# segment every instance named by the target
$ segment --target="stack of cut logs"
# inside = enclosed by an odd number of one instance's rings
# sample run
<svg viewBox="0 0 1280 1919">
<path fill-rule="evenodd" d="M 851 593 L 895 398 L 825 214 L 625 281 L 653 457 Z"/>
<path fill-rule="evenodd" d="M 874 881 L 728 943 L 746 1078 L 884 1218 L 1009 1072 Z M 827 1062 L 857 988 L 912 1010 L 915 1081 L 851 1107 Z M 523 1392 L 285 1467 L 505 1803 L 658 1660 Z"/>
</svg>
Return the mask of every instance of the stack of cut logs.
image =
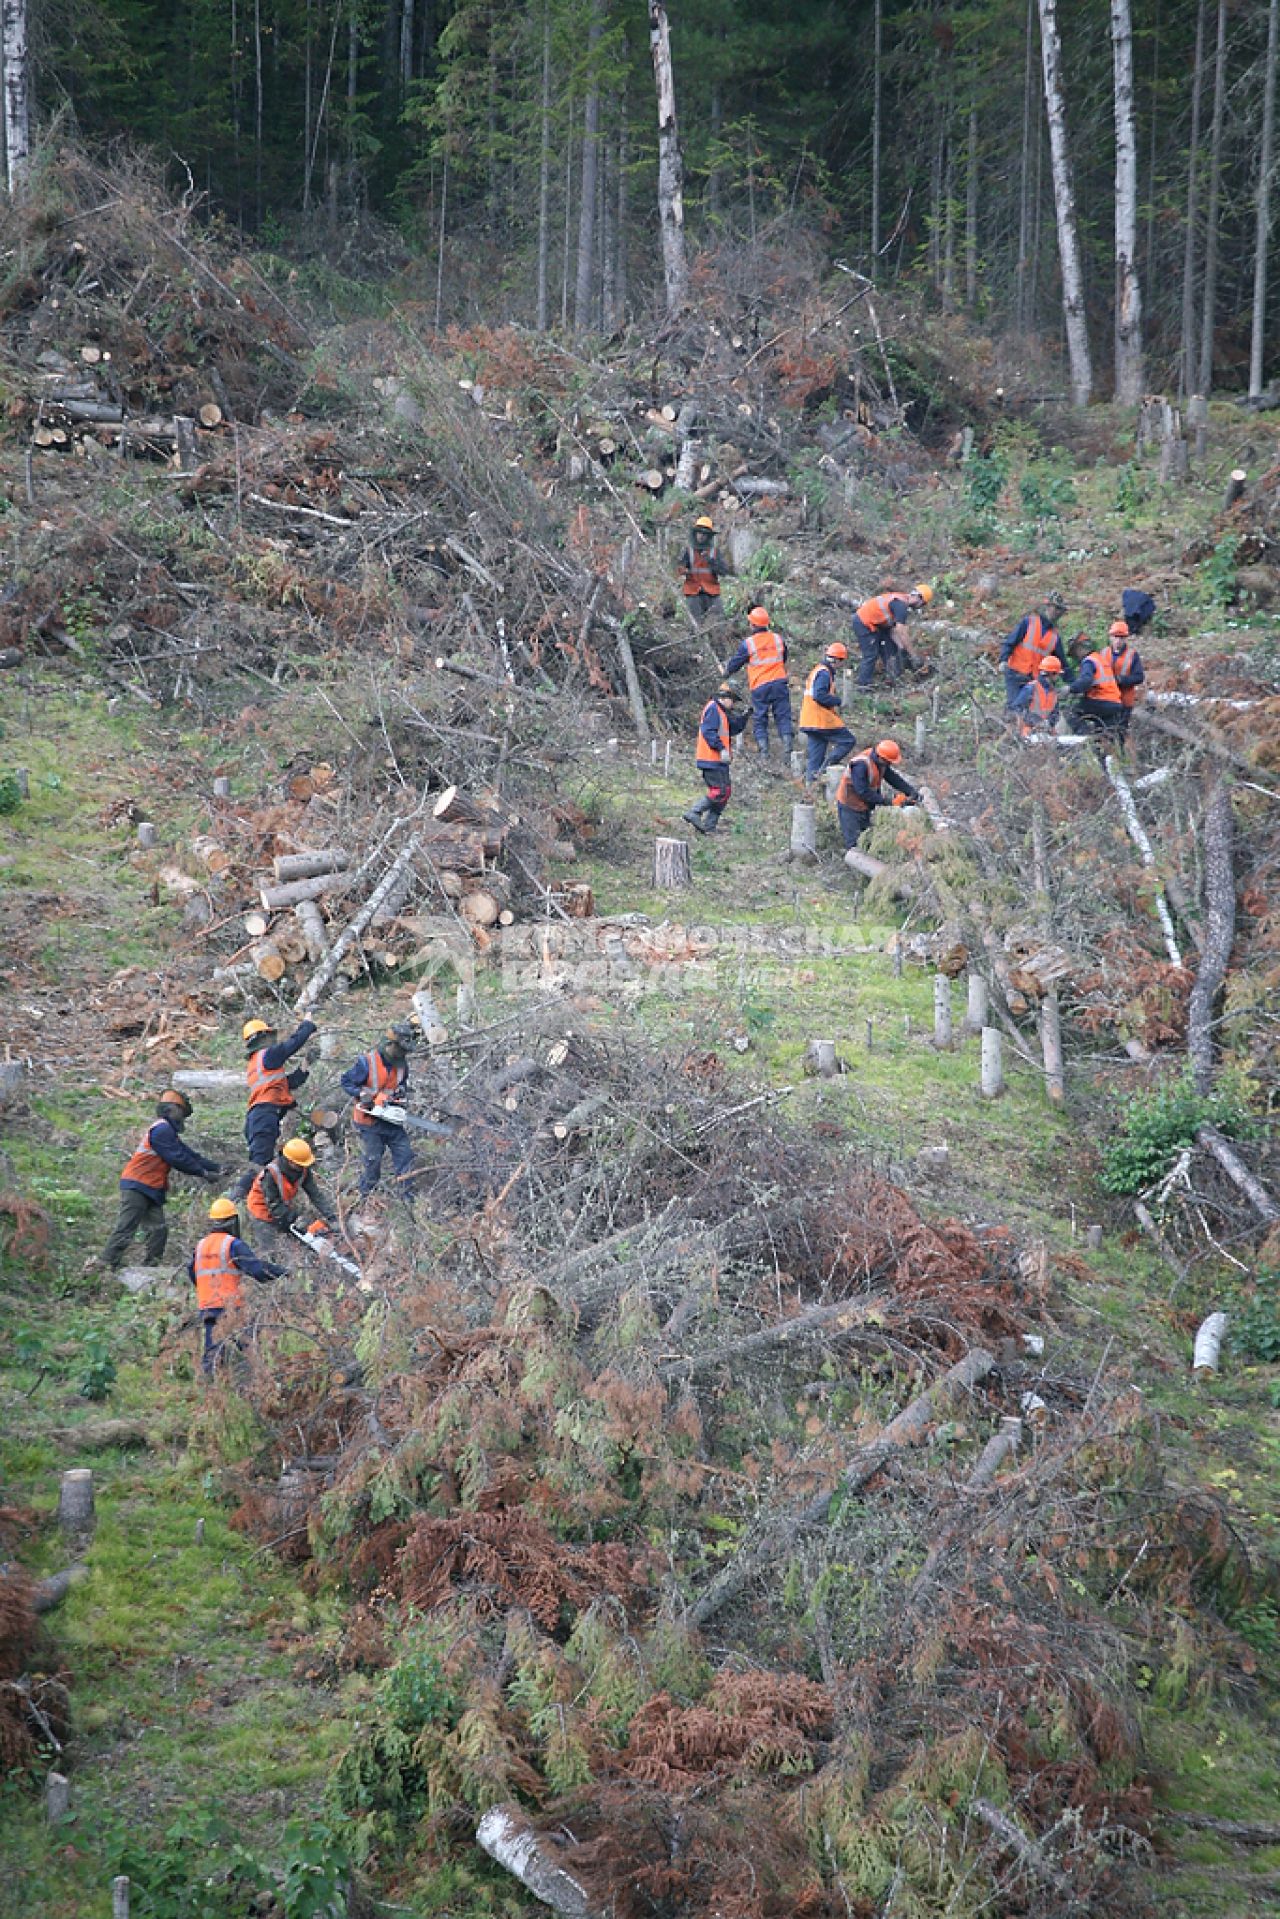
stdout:
<svg viewBox="0 0 1280 1919">
<path fill-rule="evenodd" d="M 223 410 L 212 400 L 200 406 L 197 416 L 129 417 L 116 385 L 109 377 L 109 354 L 93 344 L 80 348 L 78 365 L 61 353 L 49 351 L 39 356 L 43 387 L 31 433 L 34 446 L 53 451 L 83 451 L 87 442 L 111 445 L 135 455 L 170 460 L 181 471 L 193 470 L 198 462 L 197 431 L 211 432 L 223 425 Z"/>
</svg>

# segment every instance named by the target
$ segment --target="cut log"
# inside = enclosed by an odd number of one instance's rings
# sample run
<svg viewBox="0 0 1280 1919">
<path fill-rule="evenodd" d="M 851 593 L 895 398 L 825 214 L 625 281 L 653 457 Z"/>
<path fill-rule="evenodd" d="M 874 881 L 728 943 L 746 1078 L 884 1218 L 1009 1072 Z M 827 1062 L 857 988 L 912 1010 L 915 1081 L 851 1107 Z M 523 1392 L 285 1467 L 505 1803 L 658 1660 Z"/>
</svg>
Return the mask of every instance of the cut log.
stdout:
<svg viewBox="0 0 1280 1919">
<path fill-rule="evenodd" d="M 560 1142 L 564 1142 L 585 1129 L 591 1119 L 609 1103 L 609 1094 L 595 1094 L 582 1099 L 564 1115 L 552 1123 L 551 1130 L 553 1137 Z"/>
<path fill-rule="evenodd" d="M 689 843 L 680 839 L 660 837 L 655 840 L 654 857 L 654 886 L 660 890 L 684 890 L 692 887 L 692 873 Z"/>
<path fill-rule="evenodd" d="M 1151 843 L 1138 815 L 1137 808 L 1127 781 L 1114 757 L 1107 754 L 1105 764 L 1108 777 L 1117 795 L 1128 832 L 1138 850 L 1144 866 L 1151 869 L 1156 863 Z M 1170 961 L 1175 967 L 1182 968 L 1183 962 L 1176 938 L 1171 915 L 1163 891 L 1157 890 L 1155 903 Z"/>
<path fill-rule="evenodd" d="M 350 853 L 343 849 L 330 848 L 307 852 L 278 855 L 273 860 L 274 879 L 278 883 L 316 878 L 346 870 L 350 864 Z"/>
<path fill-rule="evenodd" d="M 260 940 L 266 936 L 270 922 L 266 914 L 259 912 L 251 912 L 245 915 L 242 922 L 246 935 L 253 940 Z"/>
<path fill-rule="evenodd" d="M 288 963 L 274 940 L 264 939 L 251 946 L 251 957 L 259 977 L 274 985 L 283 978 L 288 968 Z"/>
<path fill-rule="evenodd" d="M 988 1021 L 989 991 L 985 978 L 971 972 L 967 979 L 967 1004 L 964 1025 L 969 1032 L 980 1033 Z"/>
<path fill-rule="evenodd" d="M 493 823 L 495 817 L 493 809 L 485 806 L 472 798 L 455 785 L 451 785 L 443 791 L 432 807 L 432 818 L 439 822 L 476 826 Z"/>
<path fill-rule="evenodd" d="M 430 992 L 424 986 L 414 993 L 411 1002 L 415 1023 L 429 1045 L 439 1045 L 448 1040 L 448 1032 L 442 1017 Z"/>
<path fill-rule="evenodd" d="M 207 430 L 212 430 L 221 425 L 224 417 L 221 407 L 214 403 L 204 403 L 199 409 L 198 418 L 201 426 Z"/>
<path fill-rule="evenodd" d="M 988 1489 L 1006 1458 L 1015 1453 L 1021 1441 L 1024 1422 L 1017 1416 L 1002 1418 L 999 1431 L 988 1440 L 965 1486 L 965 1492 L 972 1494 Z"/>
<path fill-rule="evenodd" d="M 1270 1224 L 1280 1223 L 1280 1209 L 1262 1184 L 1250 1171 L 1216 1127 L 1206 1124 L 1198 1129 L 1195 1137 L 1198 1144 L 1210 1152 L 1227 1175 L 1248 1199 L 1261 1218 Z"/>
<path fill-rule="evenodd" d="M 998 1028 L 987 1026 L 982 1029 L 981 1038 L 980 1073 L 980 1089 L 983 1098 L 994 1099 L 1000 1096 L 1004 1089 L 1002 1036 Z"/>
<path fill-rule="evenodd" d="M 1216 1310 L 1201 1323 L 1195 1336 L 1192 1366 L 1195 1373 L 1217 1373 L 1219 1369 L 1221 1346 L 1228 1322 L 1228 1314 Z"/>
<path fill-rule="evenodd" d="M 31 1597 L 32 1609 L 38 1615 L 44 1615 L 62 1604 L 74 1586 L 87 1576 L 87 1567 L 77 1564 L 37 1582 L 32 1590 Z"/>
<path fill-rule="evenodd" d="M 665 1381 L 691 1380 L 729 1364 L 738 1369 L 743 1362 L 769 1356 L 771 1381 L 773 1360 L 781 1353 L 791 1349 L 858 1338 L 884 1340 L 884 1334 L 870 1332 L 866 1322 L 866 1308 L 862 1304 L 843 1301 L 837 1304 L 815 1307 L 769 1327 L 725 1341 L 705 1351 L 665 1362 L 659 1366 L 659 1374 Z"/>
<path fill-rule="evenodd" d="M 310 878 L 302 878 L 276 885 L 261 884 L 259 893 L 263 908 L 269 912 L 282 911 L 294 907 L 302 901 L 339 896 L 354 886 L 354 878 L 350 873 L 334 872 Z"/>
<path fill-rule="evenodd" d="M 807 803 L 796 803 L 792 805 L 790 848 L 792 857 L 808 863 L 817 862 L 817 822 L 816 807 Z"/>
<path fill-rule="evenodd" d="M 313 964 L 318 963 L 328 951 L 328 940 L 324 919 L 317 904 L 313 901 L 300 901 L 293 909 L 301 937 L 306 958 Z"/>
<path fill-rule="evenodd" d="M 198 1093 L 214 1099 L 244 1098 L 246 1085 L 244 1071 L 240 1069 L 178 1069 L 168 1077 L 174 1089 L 189 1093 Z"/>
<path fill-rule="evenodd" d="M 63 1532 L 74 1537 L 81 1537 L 93 1531 L 95 1520 L 94 1490 L 92 1470 L 85 1468 L 74 1468 L 64 1472 L 61 1478 L 57 1518 Z"/>
<path fill-rule="evenodd" d="M 557 1862 L 554 1855 L 555 1839 L 539 1835 L 522 1810 L 512 1803 L 491 1808 L 482 1818 L 475 1834 L 478 1846 L 522 1884 L 541 1903 L 567 1919 L 605 1919 L 605 1909 L 591 1898 L 584 1885 Z"/>
<path fill-rule="evenodd" d="M 1205 807 L 1204 832 L 1204 890 L 1206 938 L 1189 1004 L 1187 1048 L 1196 1092 L 1204 1097 L 1211 1093 L 1214 1079 L 1213 1009 L 1226 977 L 1234 941 L 1235 919 L 1235 886 L 1233 852 L 1233 815 L 1229 790 L 1221 779 L 1215 783 Z"/>
<path fill-rule="evenodd" d="M 151 1443 L 151 1436 L 146 1427 L 137 1420 L 110 1418 L 98 1420 L 88 1420 L 76 1426 L 52 1429 L 49 1436 L 74 1449 L 97 1451 L 117 1447 L 124 1449 L 149 1447 Z"/>
<path fill-rule="evenodd" d="M 636 475 L 636 484 L 655 494 L 661 493 L 665 485 L 665 476 L 662 470 L 655 467 L 643 470 Z"/>
<path fill-rule="evenodd" d="M 1213 1832 L 1242 1845 L 1280 1846 L 1280 1824 L 1268 1824 L 1234 1821 L 1210 1815 L 1167 1808 L 1157 1808 L 1158 1817 L 1168 1820 L 1172 1820 L 1193 1828 Z"/>
<path fill-rule="evenodd" d="M 1224 504 L 1224 511 L 1229 512 L 1232 508 L 1244 495 L 1248 480 L 1247 470 L 1236 468 L 1230 474 Z"/>
<path fill-rule="evenodd" d="M 746 476 L 729 480 L 728 487 L 741 498 L 789 498 L 792 490 L 788 480 L 758 476 Z"/>
<path fill-rule="evenodd" d="M 488 890 L 476 889 L 464 896 L 460 904 L 460 914 L 469 926 L 492 927 L 499 921 L 500 908 L 497 900 Z"/>
<path fill-rule="evenodd" d="M 295 1003 L 294 1011 L 300 1015 L 313 1007 L 332 982 L 352 946 L 356 944 L 405 869 L 421 850 L 419 839 L 414 835 L 393 859 L 382 879 L 369 898 L 332 945 L 324 960 L 304 985 Z"/>
</svg>

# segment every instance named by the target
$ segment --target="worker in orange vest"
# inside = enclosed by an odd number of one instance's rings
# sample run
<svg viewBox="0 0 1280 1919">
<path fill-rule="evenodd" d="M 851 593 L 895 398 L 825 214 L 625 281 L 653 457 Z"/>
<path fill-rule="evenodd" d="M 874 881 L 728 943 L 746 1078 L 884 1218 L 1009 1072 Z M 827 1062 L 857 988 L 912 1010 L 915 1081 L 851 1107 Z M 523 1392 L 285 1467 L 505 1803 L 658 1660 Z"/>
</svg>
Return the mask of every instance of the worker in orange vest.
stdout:
<svg viewBox="0 0 1280 1919">
<path fill-rule="evenodd" d="M 680 564 L 684 576 L 682 590 L 687 608 L 696 619 L 701 620 L 714 608 L 719 608 L 721 593 L 720 578 L 724 570 L 715 541 L 713 520 L 703 514 L 694 521 L 689 542 L 682 554 Z"/>
<path fill-rule="evenodd" d="M 1108 644 L 1085 657 L 1070 689 L 1079 701 L 1078 712 L 1080 723 L 1090 731 L 1115 734 L 1123 745 L 1145 675 L 1140 655 L 1132 644 L 1127 623 L 1117 620 L 1109 629 Z"/>
<path fill-rule="evenodd" d="M 1043 658 L 1037 674 L 1018 692 L 1009 709 L 1018 719 L 1020 739 L 1026 740 L 1034 734 L 1052 733 L 1056 730 L 1060 717 L 1058 694 L 1058 682 L 1063 670 L 1061 662 L 1055 654 Z"/>
<path fill-rule="evenodd" d="M 910 616 L 930 604 L 934 596 L 932 586 L 921 584 L 907 592 L 892 590 L 862 602 L 852 614 L 851 626 L 860 654 L 857 684 L 861 689 L 870 686 L 874 679 L 877 661 L 882 661 L 886 677 L 891 684 L 896 684 L 904 663 L 917 669 L 923 664 L 910 652 L 906 627 Z"/>
<path fill-rule="evenodd" d="M 287 1039 L 279 1042 L 276 1028 L 260 1018 L 253 1018 L 244 1024 L 241 1034 L 246 1048 L 246 1079 L 249 1099 L 244 1131 L 251 1163 L 261 1166 L 267 1164 L 274 1152 L 285 1113 L 295 1108 L 294 1094 L 309 1076 L 304 1067 L 289 1073 L 284 1070 L 288 1062 L 318 1030 L 314 1022 L 304 1019 Z"/>
<path fill-rule="evenodd" d="M 769 723 L 771 716 L 782 747 L 784 764 L 788 761 L 794 742 L 794 726 L 787 675 L 788 645 L 781 635 L 772 630 L 769 614 L 763 607 L 755 606 L 748 613 L 748 634 L 725 665 L 725 675 L 731 675 L 745 666 L 751 701 L 751 718 L 753 737 L 762 759 L 769 759 Z"/>
<path fill-rule="evenodd" d="M 286 1236 L 300 1222 L 303 1208 L 297 1203 L 300 1193 L 316 1217 L 308 1231 L 332 1229 L 334 1209 L 315 1172 L 315 1153 L 309 1142 L 299 1137 L 286 1141 L 279 1154 L 253 1176 L 244 1190 L 247 1211 L 252 1218 Z"/>
<path fill-rule="evenodd" d="M 837 641 L 826 648 L 821 659 L 808 675 L 800 708 L 799 728 L 806 738 L 805 788 L 813 787 L 827 765 L 840 765 L 856 746 L 855 736 L 844 722 L 841 711 L 841 697 L 837 690 L 836 673 L 848 659 L 848 649 Z"/>
<path fill-rule="evenodd" d="M 886 739 L 853 757 L 847 765 L 836 794 L 837 814 L 843 843 L 847 851 L 854 846 L 870 823 L 872 812 L 878 807 L 919 802 L 919 791 L 896 770 L 902 759 L 901 749 L 893 739 Z M 881 790 L 885 782 L 894 790 L 892 800 Z"/>
<path fill-rule="evenodd" d="M 681 816 L 701 834 L 714 833 L 731 796 L 730 764 L 732 757 L 732 741 L 745 729 L 748 714 L 737 711 L 739 696 L 733 685 L 725 681 L 705 704 L 700 719 L 696 743 L 696 762 L 708 792 Z"/>
<path fill-rule="evenodd" d="M 1004 672 L 1007 710 L 1014 711 L 1017 697 L 1035 678 L 1043 661 L 1051 656 L 1058 660 L 1060 672 L 1067 672 L 1067 662 L 1057 623 L 1067 609 L 1067 603 L 1061 594 L 1056 591 L 1048 595 L 1036 612 L 1026 615 L 1004 639 L 998 660 Z"/>
<path fill-rule="evenodd" d="M 240 1222 L 235 1204 L 227 1196 L 214 1199 L 208 1213 L 209 1228 L 197 1243 L 188 1265 L 189 1278 L 195 1288 L 197 1308 L 205 1332 L 200 1366 L 207 1377 L 212 1375 L 226 1346 L 239 1344 L 237 1338 L 216 1337 L 218 1331 L 243 1303 L 243 1280 L 250 1277 L 262 1284 L 284 1276 L 284 1269 L 258 1257 L 240 1236 Z"/>
<path fill-rule="evenodd" d="M 379 1116 L 380 1106 L 398 1107 L 408 1087 L 408 1049 L 414 1039 L 413 1030 L 406 1022 L 390 1025 L 375 1048 L 360 1056 L 342 1076 L 341 1087 L 353 1100 L 352 1119 L 357 1129 L 363 1156 L 358 1188 L 362 1198 L 368 1196 L 379 1183 L 384 1152 L 390 1154 L 394 1176 L 401 1181 L 413 1171 L 416 1161 L 403 1126 Z"/>
<path fill-rule="evenodd" d="M 170 1088 L 161 1093 L 156 1108 L 156 1119 L 147 1127 L 122 1170 L 120 1181 L 120 1205 L 117 1221 L 102 1254 L 102 1261 L 110 1270 L 117 1270 L 133 1237 L 141 1230 L 148 1264 L 158 1264 L 163 1257 L 167 1239 L 167 1224 L 164 1210 L 171 1174 L 177 1170 L 197 1179 L 216 1183 L 223 1173 L 219 1164 L 197 1153 L 183 1143 L 179 1135 L 192 1112 L 191 1103 L 182 1092 Z"/>
</svg>

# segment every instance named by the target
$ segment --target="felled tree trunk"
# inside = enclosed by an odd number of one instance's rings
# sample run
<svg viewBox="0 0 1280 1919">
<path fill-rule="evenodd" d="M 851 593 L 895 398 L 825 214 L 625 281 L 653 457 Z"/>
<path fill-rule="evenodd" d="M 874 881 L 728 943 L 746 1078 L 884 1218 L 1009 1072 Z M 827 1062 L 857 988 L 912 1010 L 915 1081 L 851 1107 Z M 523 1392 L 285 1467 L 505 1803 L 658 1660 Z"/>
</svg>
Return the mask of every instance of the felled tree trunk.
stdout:
<svg viewBox="0 0 1280 1919">
<path fill-rule="evenodd" d="M 392 861 L 385 875 L 363 906 L 333 943 L 327 956 L 304 985 L 295 1004 L 295 1013 L 304 1013 L 314 1006 L 331 983 L 348 951 L 359 939 L 401 876 L 420 850 L 419 841 L 415 835 Z"/>
<path fill-rule="evenodd" d="M 343 849 L 331 848 L 302 853 L 279 855 L 273 859 L 273 873 L 277 883 L 315 878 L 345 870 L 350 864 L 350 854 Z"/>
<path fill-rule="evenodd" d="M 1227 973 L 1234 939 L 1235 919 L 1235 886 L 1233 852 L 1233 817 L 1229 790 L 1221 780 L 1214 785 L 1205 808 L 1204 834 L 1206 938 L 1188 1010 L 1188 1053 L 1191 1060 L 1195 1090 L 1202 1095 L 1210 1094 L 1214 1076 L 1213 1008 Z"/>
<path fill-rule="evenodd" d="M 538 1834 L 521 1809 L 510 1804 L 491 1808 L 482 1818 L 476 1831 L 476 1843 L 542 1903 L 567 1919 L 604 1919 L 604 1910 L 592 1900 L 584 1885 L 557 1863 L 553 1855 L 554 1840 Z"/>
<path fill-rule="evenodd" d="M 1262 1184 L 1249 1170 L 1217 1128 L 1205 1123 L 1196 1132 L 1196 1142 L 1210 1152 L 1227 1175 L 1245 1195 L 1258 1213 L 1269 1224 L 1280 1223 L 1280 1209 Z"/>
</svg>

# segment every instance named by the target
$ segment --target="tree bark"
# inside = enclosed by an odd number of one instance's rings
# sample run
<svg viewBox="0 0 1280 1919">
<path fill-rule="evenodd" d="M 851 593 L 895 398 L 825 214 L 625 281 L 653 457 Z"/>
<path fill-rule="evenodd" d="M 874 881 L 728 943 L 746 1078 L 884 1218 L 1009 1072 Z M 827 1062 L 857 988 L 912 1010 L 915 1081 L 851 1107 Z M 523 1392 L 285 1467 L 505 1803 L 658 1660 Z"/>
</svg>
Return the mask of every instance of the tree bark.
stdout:
<svg viewBox="0 0 1280 1919">
<path fill-rule="evenodd" d="M 1249 381 L 1249 395 L 1255 397 L 1263 392 L 1271 196 L 1277 68 L 1280 57 L 1280 0 L 1269 0 L 1268 29 L 1255 227 L 1255 260 Z"/>
<path fill-rule="evenodd" d="M 1115 396 L 1122 405 L 1137 405 L 1145 389 L 1141 291 L 1137 260 L 1137 154 L 1134 100 L 1131 0 L 1111 0 L 1115 135 Z"/>
<path fill-rule="evenodd" d="M 85 1468 L 74 1468 L 64 1472 L 61 1479 L 58 1509 L 58 1520 L 62 1532 L 78 1537 L 90 1533 L 95 1526 L 95 1508 L 92 1470 Z"/>
<path fill-rule="evenodd" d="M 264 911 L 271 913 L 295 907 L 301 902 L 317 900 L 326 895 L 337 895 L 347 890 L 351 884 L 351 877 L 348 873 L 333 872 L 310 878 L 303 878 L 277 885 L 263 884 L 259 890 Z"/>
<path fill-rule="evenodd" d="M 655 839 L 654 864 L 654 886 L 660 890 L 683 890 L 692 886 L 692 877 L 689 845 L 685 840 L 663 837 Z"/>
<path fill-rule="evenodd" d="M 8 186 L 11 199 L 20 199 L 24 194 L 30 169 L 32 109 L 27 0 L 3 0 L 0 16 L 0 38 L 2 42 L 4 101 L 4 128 Z"/>
<path fill-rule="evenodd" d="M 1108 754 L 1105 764 L 1108 777 L 1117 795 L 1127 830 L 1139 852 L 1144 866 L 1150 869 L 1156 867 L 1155 855 L 1149 838 L 1139 818 L 1131 790 L 1114 757 Z M 1162 889 L 1155 894 L 1155 905 L 1170 963 L 1181 969 L 1183 963 L 1167 902 Z"/>
<path fill-rule="evenodd" d="M 873 72 L 870 249 L 869 274 L 874 282 L 880 249 L 882 182 L 882 65 L 883 43 L 883 0 L 875 0 L 873 34 Z"/>
<path fill-rule="evenodd" d="M 1063 307 L 1073 399 L 1076 406 L 1086 406 L 1091 398 L 1093 381 L 1085 306 L 1083 273 L 1071 163 L 1067 135 L 1065 97 L 1062 74 L 1062 51 L 1057 14 L 1057 0 L 1038 0 L 1046 108 L 1047 112 L 1062 283 Z"/>
<path fill-rule="evenodd" d="M 1207 935 L 1189 1005 L 1187 1044 L 1196 1092 L 1207 1096 L 1212 1090 L 1214 1075 L 1213 1008 L 1227 974 L 1235 932 L 1235 886 L 1233 852 L 1233 816 L 1229 789 L 1221 779 L 1214 786 L 1206 804 L 1204 826 L 1204 898 Z"/>
<path fill-rule="evenodd" d="M 771 1380 L 778 1353 L 794 1348 L 858 1337 L 883 1340 L 883 1335 L 868 1331 L 864 1306 L 845 1301 L 836 1304 L 815 1307 L 761 1330 L 733 1338 L 707 1350 L 662 1363 L 658 1372 L 665 1381 L 693 1380 L 726 1364 L 739 1368 L 741 1362 L 769 1355 Z"/>
<path fill-rule="evenodd" d="M 792 856 L 810 862 L 815 861 L 817 856 L 816 831 L 816 809 L 812 804 L 796 803 L 792 805 L 790 848 Z"/>
<path fill-rule="evenodd" d="M 978 294 L 978 181 L 979 123 L 977 106 L 970 106 L 968 120 L 968 146 L 966 176 L 965 267 L 965 303 L 970 315 L 976 311 Z"/>
<path fill-rule="evenodd" d="M 1212 1154 L 1222 1169 L 1245 1195 L 1263 1220 L 1272 1225 L 1280 1223 L 1280 1209 L 1262 1184 L 1245 1165 L 1222 1134 L 1212 1125 L 1206 1124 L 1197 1129 L 1196 1142 Z"/>
<path fill-rule="evenodd" d="M 364 905 L 334 942 L 324 960 L 303 986 L 295 1005 L 295 1012 L 303 1014 L 313 1007 L 332 981 L 342 960 L 354 942 L 358 940 L 398 881 L 403 872 L 420 850 L 420 842 L 415 835 L 395 857 L 379 884 Z"/>
<path fill-rule="evenodd" d="M 586 52 L 587 73 L 583 123 L 577 252 L 574 303 L 574 332 L 581 335 L 591 325 L 595 234 L 599 178 L 600 85 L 597 69 L 599 45 L 603 26 L 603 0 L 591 0 Z"/>
<path fill-rule="evenodd" d="M 1181 387 L 1184 400 L 1189 402 L 1197 390 L 1196 383 L 1199 361 L 1195 331 L 1196 310 L 1195 291 L 1196 248 L 1204 58 L 1207 0 L 1198 0 L 1193 74 L 1190 149 L 1188 158 L 1182 289 L 1181 334 Z"/>
<path fill-rule="evenodd" d="M 1198 390 L 1207 397 L 1211 392 L 1213 372 L 1218 258 L 1218 230 L 1226 76 L 1226 22 L 1227 0 L 1218 0 L 1214 93 L 1210 141 L 1208 194 L 1206 211 L 1204 276 Z"/>
<path fill-rule="evenodd" d="M 673 319 L 685 305 L 689 283 L 684 228 L 683 187 L 683 162 L 679 139 L 667 9 L 661 0 L 648 0 L 650 47 L 656 89 L 659 138 L 658 198 L 667 316 Z"/>
<path fill-rule="evenodd" d="M 1031 222 L 1031 141 L 1033 125 L 1039 138 L 1039 118 L 1033 112 L 1034 38 L 1036 0 L 1026 0 L 1023 118 L 1019 180 L 1019 213 L 1015 308 L 1017 329 L 1025 333 L 1029 324 L 1029 304 L 1028 295 Z"/>
<path fill-rule="evenodd" d="M 550 0 L 544 0 L 542 19 L 542 61 L 540 117 L 539 198 L 537 260 L 536 325 L 538 332 L 546 332 L 548 327 L 548 278 L 550 234 L 551 107 L 552 47 Z"/>
<path fill-rule="evenodd" d="M 542 1904 L 567 1919 L 605 1919 L 604 1913 L 592 1900 L 583 1884 L 560 1866 L 554 1858 L 554 1841 L 539 1835 L 522 1810 L 513 1804 L 491 1808 L 482 1818 L 476 1832 L 477 1844 L 531 1893 Z"/>
<path fill-rule="evenodd" d="M 620 101 L 620 124 L 618 138 L 616 217 L 615 305 L 614 327 L 625 327 L 628 295 L 628 232 L 629 92 L 624 78 Z"/>
<path fill-rule="evenodd" d="M 273 860 L 273 872 L 275 880 L 280 883 L 329 875 L 346 869 L 350 863 L 350 854 L 342 848 L 327 848 L 293 854 L 276 855 Z"/>
</svg>

